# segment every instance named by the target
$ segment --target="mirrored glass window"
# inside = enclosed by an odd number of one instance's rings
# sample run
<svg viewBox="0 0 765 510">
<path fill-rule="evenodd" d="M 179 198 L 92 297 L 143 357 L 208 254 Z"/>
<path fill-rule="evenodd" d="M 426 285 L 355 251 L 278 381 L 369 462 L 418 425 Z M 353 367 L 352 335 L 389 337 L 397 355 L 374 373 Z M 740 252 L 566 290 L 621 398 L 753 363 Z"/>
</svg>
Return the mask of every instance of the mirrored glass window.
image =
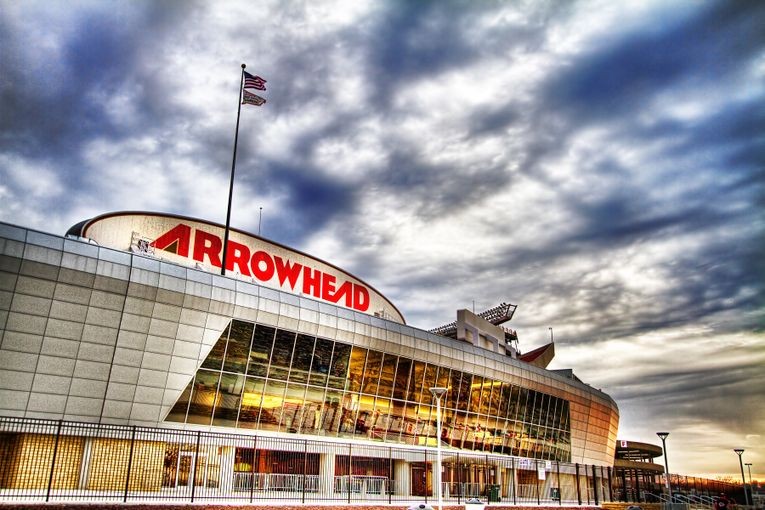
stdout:
<svg viewBox="0 0 765 510">
<path fill-rule="evenodd" d="M 390 354 L 384 354 L 383 359 L 378 391 L 378 395 L 389 398 L 393 395 L 394 379 L 396 376 L 396 368 L 398 357 Z"/>
<path fill-rule="evenodd" d="M 268 375 L 269 379 L 287 380 L 296 338 L 296 333 L 284 330 L 277 330 L 271 358 L 271 362 Z"/>
<path fill-rule="evenodd" d="M 326 386 L 327 378 L 330 368 L 334 343 L 325 339 L 317 338 L 311 369 L 310 382 L 313 385 Z"/>
<path fill-rule="evenodd" d="M 378 392 L 378 383 L 380 376 L 383 356 L 381 352 L 373 350 L 369 350 L 367 355 L 366 366 L 364 372 L 362 386 L 362 392 L 371 395 L 376 395 Z"/>
<path fill-rule="evenodd" d="M 232 321 L 231 325 L 223 370 L 228 372 L 245 373 L 249 357 L 251 341 L 255 324 L 241 321 Z"/>
<path fill-rule="evenodd" d="M 212 424 L 216 426 L 225 426 L 232 427 L 236 426 L 237 418 L 241 395 L 244 387 L 245 375 L 229 374 L 224 373 L 221 377 L 218 397 L 216 400 Z"/>
<path fill-rule="evenodd" d="M 570 461 L 570 404 L 568 400 L 531 389 L 423 362 L 286 330 L 281 330 L 244 321 L 232 321 L 203 361 L 202 366 L 168 414 L 167 420 L 199 424 L 350 437 L 362 436 L 368 439 L 419 445 L 434 444 L 437 431 L 434 400 L 429 390 L 435 386 L 448 388 L 442 403 L 442 439 L 455 447 L 496 452 L 536 458 Z M 607 431 L 611 428 L 609 410 L 603 407 L 576 419 Z"/>
<path fill-rule="evenodd" d="M 363 348 L 354 346 L 351 352 L 349 363 L 348 378 L 348 391 L 357 393 L 361 391 L 362 386 L 362 382 L 364 375 L 366 362 L 367 350 Z"/>
<path fill-rule="evenodd" d="M 315 341 L 315 337 L 303 334 L 298 334 L 295 344 L 291 370 L 290 372 L 289 379 L 292 382 L 299 382 L 304 383 L 308 382 Z"/>
<path fill-rule="evenodd" d="M 328 381 L 329 388 L 344 389 L 348 381 L 348 374 L 349 360 L 352 348 L 350 345 L 339 343 L 335 343 Z"/>
<path fill-rule="evenodd" d="M 248 375 L 265 377 L 267 373 L 276 331 L 274 328 L 258 324 L 255 328 L 249 358 L 249 363 L 247 371 Z"/>
<path fill-rule="evenodd" d="M 211 420 L 218 384 L 221 373 L 205 370 L 199 370 L 195 377 L 188 414 L 187 422 L 191 423 L 209 425 Z"/>
<path fill-rule="evenodd" d="M 223 359 L 225 355 L 226 345 L 230 327 L 229 324 L 205 359 L 201 367 L 202 368 L 216 370 L 220 370 L 222 365 Z"/>
<path fill-rule="evenodd" d="M 247 377 L 245 382 L 244 391 L 241 398 L 241 408 L 239 413 L 238 426 L 242 428 L 257 428 L 258 420 L 260 412 L 265 384 L 265 380 L 261 378 L 251 377 Z"/>
</svg>

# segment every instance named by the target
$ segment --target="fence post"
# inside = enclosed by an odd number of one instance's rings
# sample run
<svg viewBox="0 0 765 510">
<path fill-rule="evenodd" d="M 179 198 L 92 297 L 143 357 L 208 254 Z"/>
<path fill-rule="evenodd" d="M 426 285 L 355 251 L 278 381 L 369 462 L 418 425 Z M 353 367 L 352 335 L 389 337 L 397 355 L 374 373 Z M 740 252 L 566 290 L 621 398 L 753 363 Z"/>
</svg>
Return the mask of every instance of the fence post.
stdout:
<svg viewBox="0 0 765 510">
<path fill-rule="evenodd" d="M 192 471 L 192 489 L 190 499 L 192 503 L 194 502 L 196 483 L 196 474 L 198 470 L 199 453 L 201 437 L 201 431 L 197 431 L 197 437 L 195 454 L 193 466 Z"/>
<path fill-rule="evenodd" d="M 536 474 L 535 478 L 536 480 L 536 485 L 537 505 L 541 505 L 540 493 L 539 484 L 539 467 L 538 463 L 539 463 L 538 459 L 535 459 L 535 468 Z"/>
<path fill-rule="evenodd" d="M 607 468 L 608 478 L 609 497 L 609 501 L 613 501 L 613 486 L 612 469 L 613 468 L 609 467 Z"/>
<path fill-rule="evenodd" d="M 304 440 L 304 461 L 302 481 L 302 503 L 305 504 L 306 482 L 307 461 L 308 453 L 307 440 Z"/>
<path fill-rule="evenodd" d="M 253 439 L 253 451 L 251 469 L 251 477 L 250 500 L 251 505 L 253 501 L 254 492 L 256 468 L 257 448 L 257 435 Z"/>
<path fill-rule="evenodd" d="M 388 505 L 392 504 L 392 496 L 393 488 L 392 484 L 394 483 L 393 474 L 393 466 L 392 451 L 392 447 L 389 447 L 389 469 L 388 492 Z"/>
<path fill-rule="evenodd" d="M 424 471 L 425 481 L 424 479 L 425 504 L 427 505 L 428 499 L 427 501 L 428 495 L 428 486 L 427 482 L 428 478 L 428 470 L 427 453 L 427 449 L 425 449 L 424 451 L 423 449 L 424 457 Z"/>
<path fill-rule="evenodd" d="M 461 500 L 463 495 L 462 493 L 463 489 L 462 480 L 462 471 L 463 471 L 461 467 L 459 453 L 457 453 L 457 481 L 458 485 L 457 489 L 458 497 L 458 505 L 461 504 Z"/>
<path fill-rule="evenodd" d="M 132 426 L 131 439 L 127 469 L 125 487 L 123 499 L 123 503 L 127 501 L 128 493 L 129 489 L 130 475 L 134 450 L 135 437 L 136 433 L 136 425 Z"/>
<path fill-rule="evenodd" d="M 51 465 L 45 502 L 49 502 L 50 496 L 53 481 L 57 452 L 62 428 L 63 420 L 59 420 L 58 423 L 56 435 L 52 457 Z"/>
<path fill-rule="evenodd" d="M 490 478 L 489 476 L 491 472 L 489 465 L 488 455 L 485 455 L 484 458 L 485 468 L 484 466 L 485 478 L 486 482 L 484 485 L 484 491 L 486 495 L 487 505 L 488 507 L 491 503 L 490 498 L 491 491 L 490 487 L 493 484 L 489 483 Z"/>
<path fill-rule="evenodd" d="M 599 505 L 598 490 L 598 483 L 596 467 L 595 465 L 592 465 L 593 484 L 594 492 L 594 503 L 597 507 Z"/>
<path fill-rule="evenodd" d="M 517 503 L 517 489 L 515 481 L 516 478 L 515 459 L 514 457 L 511 457 L 511 467 L 512 479 L 511 484 L 512 482 L 513 504 L 516 505 Z"/>
<path fill-rule="evenodd" d="M 556 464 L 558 491 L 558 498 L 559 506 L 562 506 L 562 489 L 560 471 L 560 461 L 556 459 Z"/>
<path fill-rule="evenodd" d="M 643 499 L 641 495 L 640 482 L 640 476 L 636 469 L 635 471 L 635 484 L 636 498 L 637 502 L 643 502 Z"/>
<path fill-rule="evenodd" d="M 352 474 L 352 446 L 349 442 L 348 449 L 349 447 L 348 454 L 349 452 L 348 459 L 348 480 L 347 499 L 349 505 L 351 501 L 351 496 Z"/>
<path fill-rule="evenodd" d="M 580 506 L 582 505 L 582 501 L 580 485 L 579 474 L 579 463 L 575 463 L 575 475 L 576 485 L 578 504 Z"/>
</svg>

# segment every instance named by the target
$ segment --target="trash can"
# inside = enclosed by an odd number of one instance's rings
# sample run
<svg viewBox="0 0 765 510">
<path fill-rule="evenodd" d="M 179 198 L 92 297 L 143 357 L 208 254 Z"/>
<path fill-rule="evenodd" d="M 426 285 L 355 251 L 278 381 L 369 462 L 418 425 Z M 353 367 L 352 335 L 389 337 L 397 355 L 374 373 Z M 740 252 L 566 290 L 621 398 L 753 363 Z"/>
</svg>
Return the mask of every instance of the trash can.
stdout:
<svg viewBox="0 0 765 510">
<path fill-rule="evenodd" d="M 552 501 L 560 501 L 561 498 L 560 493 L 560 488 L 550 488 L 550 496 Z M 630 510 L 629 508 L 626 510 Z"/>
<path fill-rule="evenodd" d="M 427 504 L 416 504 L 409 507 L 408 510 L 434 510 L 433 507 Z"/>
<path fill-rule="evenodd" d="M 501 502 L 500 491 L 500 486 L 495 484 L 487 485 L 487 496 L 489 502 Z"/>
</svg>

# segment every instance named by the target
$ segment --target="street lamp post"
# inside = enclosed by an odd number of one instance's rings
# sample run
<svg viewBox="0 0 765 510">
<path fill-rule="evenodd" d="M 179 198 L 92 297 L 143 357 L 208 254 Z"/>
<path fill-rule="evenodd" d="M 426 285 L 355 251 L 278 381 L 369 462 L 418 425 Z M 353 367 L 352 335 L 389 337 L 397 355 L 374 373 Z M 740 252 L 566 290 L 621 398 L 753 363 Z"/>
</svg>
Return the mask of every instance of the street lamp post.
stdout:
<svg viewBox="0 0 765 510">
<path fill-rule="evenodd" d="M 746 481 L 743 466 L 742 455 L 745 450 L 741 448 L 734 449 L 734 451 L 739 457 L 740 467 L 742 477 L 745 499 L 747 506 L 752 504 L 750 500 L 749 493 L 747 489 Z"/>
<path fill-rule="evenodd" d="M 657 435 L 661 438 L 662 442 L 662 449 L 664 457 L 665 463 L 665 468 L 666 486 L 668 489 L 670 503 L 674 502 L 673 501 L 672 489 L 670 479 L 670 475 L 668 465 L 668 460 L 666 448 L 666 439 L 670 432 L 657 432 Z"/>
<path fill-rule="evenodd" d="M 748 472 L 749 476 L 749 493 L 752 500 L 752 504 L 754 504 L 753 499 L 753 488 L 751 470 L 752 463 L 744 463 L 747 467 Z"/>
<path fill-rule="evenodd" d="M 436 486 L 437 490 L 438 506 L 439 510 L 442 510 L 443 506 L 441 481 L 442 471 L 441 440 L 440 441 L 441 431 L 441 399 L 447 391 L 447 387 L 431 387 L 430 391 L 432 395 L 436 400 L 437 408 L 437 435 L 436 433 L 437 445 Z"/>
</svg>

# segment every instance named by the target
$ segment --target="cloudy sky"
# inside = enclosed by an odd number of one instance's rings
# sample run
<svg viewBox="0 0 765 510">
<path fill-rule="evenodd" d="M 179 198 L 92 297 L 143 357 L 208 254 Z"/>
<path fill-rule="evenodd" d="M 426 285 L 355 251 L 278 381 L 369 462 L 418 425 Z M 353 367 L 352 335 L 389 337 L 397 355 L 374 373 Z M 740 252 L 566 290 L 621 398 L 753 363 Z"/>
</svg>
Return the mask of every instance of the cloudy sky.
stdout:
<svg viewBox="0 0 765 510">
<path fill-rule="evenodd" d="M 225 222 L 241 63 L 267 80 L 266 106 L 242 109 L 232 225 L 256 233 L 261 206 L 263 236 L 329 260 L 367 281 L 395 302 L 412 325 L 427 329 L 454 320 L 457 308 L 482 310 L 504 301 L 519 305 L 514 321 L 524 351 L 544 344 L 552 326 L 558 354 L 552 368 L 573 368 L 580 378 L 614 396 L 621 410 L 620 438 L 660 443 L 654 432 L 667 429 L 670 470 L 691 475 L 739 474 L 734 447 L 744 447 L 755 478 L 765 476 L 765 3 L 756 1 L 546 1 L 470 2 L 382 1 L 38 1 L 0 0 L 0 220 L 59 234 L 80 220 L 117 209 L 163 211 Z"/>
</svg>

